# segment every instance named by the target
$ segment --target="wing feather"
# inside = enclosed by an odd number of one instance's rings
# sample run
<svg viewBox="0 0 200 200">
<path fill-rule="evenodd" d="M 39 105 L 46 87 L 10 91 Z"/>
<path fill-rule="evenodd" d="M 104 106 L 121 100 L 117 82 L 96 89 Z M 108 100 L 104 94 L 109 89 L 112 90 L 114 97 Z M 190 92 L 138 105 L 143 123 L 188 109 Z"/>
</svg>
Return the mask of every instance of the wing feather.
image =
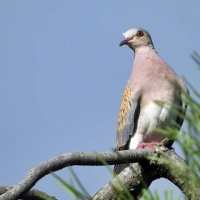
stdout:
<svg viewBox="0 0 200 200">
<path fill-rule="evenodd" d="M 137 113 L 136 111 L 139 107 L 139 98 L 132 94 L 130 87 L 127 85 L 125 89 L 121 104 L 120 111 L 118 119 L 117 133 L 116 144 L 116 148 L 118 149 L 123 146 L 125 146 L 128 141 L 129 141 L 129 137 L 133 134 L 133 131 L 135 127 L 136 121 L 135 123 L 135 119 L 137 119 L 136 113 Z"/>
<path fill-rule="evenodd" d="M 139 115 L 140 99 L 138 95 L 134 95 L 131 91 L 129 85 L 127 85 L 124 92 L 120 109 L 118 120 L 117 130 L 116 145 L 116 150 L 127 150 L 128 148 L 128 143 L 131 135 L 133 134 L 137 124 L 137 120 Z M 120 168 L 121 165 L 115 165 L 114 168 L 114 172 L 117 174 L 121 171 Z"/>
</svg>

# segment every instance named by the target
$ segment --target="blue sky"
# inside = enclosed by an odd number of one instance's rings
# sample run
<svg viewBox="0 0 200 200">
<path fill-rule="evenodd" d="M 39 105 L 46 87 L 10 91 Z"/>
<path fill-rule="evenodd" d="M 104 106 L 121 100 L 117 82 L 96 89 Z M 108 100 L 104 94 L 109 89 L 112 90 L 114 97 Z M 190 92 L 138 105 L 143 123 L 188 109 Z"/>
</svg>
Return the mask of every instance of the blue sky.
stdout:
<svg viewBox="0 0 200 200">
<path fill-rule="evenodd" d="M 190 55 L 195 50 L 200 53 L 200 37 L 199 10 L 200 4 L 199 0 L 189 1 L 184 0 L 174 1 L 147 1 L 143 0 L 137 1 L 128 0 L 124 1 L 83 1 L 77 0 L 69 1 L 59 0 L 55 1 L 1 0 L 0 5 L 0 94 L 0 152 L 1 167 L 0 174 L 0 185 L 15 185 L 23 178 L 31 168 L 44 161 L 61 154 L 74 151 L 91 152 L 95 151 L 99 152 L 108 151 L 114 148 L 117 119 L 123 91 L 131 71 L 133 59 L 133 52 L 127 47 L 119 48 L 119 44 L 123 38 L 122 33 L 131 28 L 140 27 L 148 30 L 152 37 L 156 50 L 173 69 L 181 76 L 185 77 L 200 91 L 199 77 L 200 73 Z M 80 167 L 73 168 L 88 191 L 92 195 L 110 180 L 111 176 L 105 167 Z M 36 188 L 60 199 L 72 199 L 50 174 L 44 178 L 35 185 Z M 181 193 L 171 183 L 162 179 L 152 184 L 151 190 L 159 189 L 161 195 L 164 190 L 172 188 L 177 195 Z M 67 168 L 56 173 L 69 182 L 72 177 Z M 175 144 L 176 152 L 180 153 L 179 147 Z"/>
</svg>

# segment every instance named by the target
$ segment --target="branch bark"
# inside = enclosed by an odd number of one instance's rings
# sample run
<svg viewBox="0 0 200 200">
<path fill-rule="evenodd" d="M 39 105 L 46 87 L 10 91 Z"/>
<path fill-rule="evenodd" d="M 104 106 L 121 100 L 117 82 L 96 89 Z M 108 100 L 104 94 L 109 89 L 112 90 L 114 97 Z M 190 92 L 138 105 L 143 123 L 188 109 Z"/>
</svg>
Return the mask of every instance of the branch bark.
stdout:
<svg viewBox="0 0 200 200">
<path fill-rule="evenodd" d="M 142 194 L 142 190 L 148 188 L 153 181 L 160 178 L 164 177 L 172 182 L 186 195 L 189 200 L 199 200 L 200 194 L 200 179 L 197 174 L 192 171 L 183 159 L 176 154 L 173 150 L 168 150 L 165 152 L 159 151 L 155 154 L 149 159 L 143 160 L 143 158 L 140 162 L 140 164 L 136 163 L 131 164 L 131 165 L 123 170 L 117 177 L 112 180 L 100 190 L 92 197 L 92 200 L 106 199 L 110 199 L 114 200 L 121 195 L 127 195 L 127 189 L 134 199 L 139 199 Z M 125 186 L 126 190 L 124 190 L 124 187 L 118 187 L 119 182 Z"/>
<path fill-rule="evenodd" d="M 24 195 L 20 195 L 18 198 L 25 200 L 58 200 L 55 197 L 47 195 L 46 193 L 40 191 L 35 189 L 32 189 L 30 190 L 25 194 Z M 4 193 L 13 188 L 13 186 L 0 186 L 0 195 Z"/>
<path fill-rule="evenodd" d="M 146 183 L 145 188 L 149 186 L 151 182 L 157 178 L 164 177 L 168 179 L 177 185 L 189 199 L 197 199 L 200 195 L 200 180 L 198 176 L 188 168 L 184 167 L 186 166 L 186 162 L 171 150 L 166 150 L 166 152 L 161 151 L 160 148 L 154 154 L 150 148 L 144 148 L 146 149 L 141 149 L 122 151 L 118 152 L 92 153 L 87 153 L 77 152 L 67 153 L 54 158 L 40 164 L 31 170 L 21 182 L 5 193 L 0 196 L 0 200 L 10 200 L 17 199 L 19 196 L 24 194 L 32 188 L 37 182 L 39 180 L 46 175 L 61 169 L 68 166 L 79 165 L 88 165 L 93 166 L 102 165 L 102 159 L 110 165 L 128 163 L 133 163 L 137 162 L 141 163 L 142 167 L 136 167 L 141 170 L 137 170 L 137 177 L 135 174 L 135 167 L 133 164 L 133 170 L 125 171 L 121 172 L 118 176 L 120 180 L 127 188 L 132 194 L 136 194 L 136 196 L 140 196 L 141 192 L 141 188 L 144 188 L 144 181 L 140 181 L 144 179 Z M 113 189 L 113 185 L 117 182 L 116 178 L 109 183 L 107 187 L 102 188 L 99 192 L 97 192 L 93 199 L 100 199 L 96 196 L 101 196 L 109 191 L 109 194 L 112 199 L 116 199 L 116 190 Z M 189 181 L 186 181 L 182 174 L 188 174 L 193 178 Z M 149 173 L 149 167 L 153 167 L 151 173 Z M 191 193 L 187 187 L 193 188 Z M 149 156 L 151 156 L 151 160 L 149 160 Z M 137 186 L 134 182 L 138 182 Z M 194 177 L 197 182 L 194 182 Z M 129 175 L 130 171 L 133 173 Z M 175 163 L 172 166 L 171 163 Z M 127 172 L 127 176 L 123 176 L 126 174 Z M 102 198 L 105 199 L 110 199 L 108 198 Z M 145 166 L 147 167 L 145 171 Z M 153 162 L 151 161 L 153 158 Z M 140 177 L 140 179 L 136 178 Z M 152 175 L 157 174 L 154 176 Z"/>
</svg>

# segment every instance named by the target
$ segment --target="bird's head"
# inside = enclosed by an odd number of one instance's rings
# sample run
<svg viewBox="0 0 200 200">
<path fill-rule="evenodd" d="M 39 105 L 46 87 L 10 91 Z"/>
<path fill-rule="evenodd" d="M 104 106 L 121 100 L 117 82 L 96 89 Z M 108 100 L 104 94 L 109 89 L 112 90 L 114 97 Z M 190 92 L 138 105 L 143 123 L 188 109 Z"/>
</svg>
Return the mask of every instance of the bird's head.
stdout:
<svg viewBox="0 0 200 200">
<path fill-rule="evenodd" d="M 138 47 L 145 46 L 149 46 L 153 48 L 153 43 L 150 35 L 146 30 L 139 28 L 134 28 L 136 29 L 131 29 L 123 33 L 123 35 L 125 38 L 126 39 L 122 41 L 119 45 L 120 46 L 124 45 L 128 45 L 131 49 L 135 51 Z"/>
</svg>

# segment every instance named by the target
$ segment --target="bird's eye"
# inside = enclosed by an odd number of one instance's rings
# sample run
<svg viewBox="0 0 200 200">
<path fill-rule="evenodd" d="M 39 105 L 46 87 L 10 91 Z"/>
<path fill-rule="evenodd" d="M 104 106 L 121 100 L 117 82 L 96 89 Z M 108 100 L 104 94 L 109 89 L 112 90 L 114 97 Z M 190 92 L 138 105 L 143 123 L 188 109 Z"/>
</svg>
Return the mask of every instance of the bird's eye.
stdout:
<svg viewBox="0 0 200 200">
<path fill-rule="evenodd" d="M 136 35 L 136 36 L 141 37 L 145 34 L 141 31 L 138 31 Z"/>
</svg>

